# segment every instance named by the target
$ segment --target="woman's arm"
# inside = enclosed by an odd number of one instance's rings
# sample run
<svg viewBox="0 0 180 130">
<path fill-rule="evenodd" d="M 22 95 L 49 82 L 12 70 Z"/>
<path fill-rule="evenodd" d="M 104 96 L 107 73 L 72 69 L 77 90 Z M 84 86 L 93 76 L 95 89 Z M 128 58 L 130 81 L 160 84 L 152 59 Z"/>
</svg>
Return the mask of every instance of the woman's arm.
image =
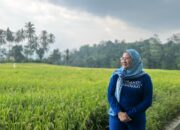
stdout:
<svg viewBox="0 0 180 130">
<path fill-rule="evenodd" d="M 117 101 L 116 97 L 115 96 L 115 92 L 116 84 L 118 76 L 119 75 L 113 75 L 110 80 L 108 88 L 108 91 L 107 95 L 109 104 L 113 111 L 117 114 L 121 111 L 119 104 Z"/>
</svg>

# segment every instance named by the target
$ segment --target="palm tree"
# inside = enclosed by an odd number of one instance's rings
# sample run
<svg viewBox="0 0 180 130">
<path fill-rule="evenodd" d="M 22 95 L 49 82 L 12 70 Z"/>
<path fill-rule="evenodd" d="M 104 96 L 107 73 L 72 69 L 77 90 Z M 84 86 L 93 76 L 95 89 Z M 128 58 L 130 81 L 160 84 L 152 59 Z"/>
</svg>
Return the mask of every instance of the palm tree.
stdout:
<svg viewBox="0 0 180 130">
<path fill-rule="evenodd" d="M 45 51 L 49 50 L 48 49 L 49 40 L 48 39 L 48 34 L 46 30 L 44 30 L 41 32 L 40 39 L 40 43 L 42 47 L 44 50 Z"/>
<path fill-rule="evenodd" d="M 49 40 L 48 38 L 49 42 L 50 43 L 54 43 L 55 42 L 55 38 L 54 34 L 50 33 L 49 36 Z"/>
<path fill-rule="evenodd" d="M 6 41 L 10 42 L 9 43 L 8 48 L 9 49 L 8 52 L 8 60 L 10 57 L 10 52 L 12 45 L 11 44 L 14 40 L 13 32 L 8 28 L 7 27 L 6 34 Z"/>
<path fill-rule="evenodd" d="M 16 43 L 20 43 L 20 42 L 24 41 L 25 37 L 25 31 L 22 29 L 18 30 L 15 34 L 15 41 Z"/>
<path fill-rule="evenodd" d="M 50 43 L 54 43 L 55 39 L 55 37 L 52 33 L 48 34 L 49 33 L 45 30 L 43 30 L 40 35 L 40 40 L 39 38 L 40 44 L 39 49 L 36 51 L 40 59 L 42 60 L 43 57 L 46 51 L 47 52 L 49 49 L 49 45 Z"/>
<path fill-rule="evenodd" d="M 0 29 L 0 60 L 3 56 L 3 51 L 6 51 L 2 49 L 1 46 L 6 43 L 6 42 L 5 38 L 6 40 L 6 35 L 4 30 Z"/>
<path fill-rule="evenodd" d="M 64 54 L 65 58 L 65 64 L 67 64 L 68 66 L 70 56 L 70 52 L 69 49 L 66 49 L 65 52 L 65 56 Z"/>
<path fill-rule="evenodd" d="M 30 22 L 29 22 L 25 24 L 25 29 L 26 37 L 28 40 L 27 45 L 25 47 L 25 53 L 27 56 L 28 59 L 28 56 L 33 54 L 36 48 L 33 47 L 36 45 L 33 45 L 38 43 L 36 41 L 37 39 L 35 35 L 35 29 L 34 24 L 33 24 Z"/>
<path fill-rule="evenodd" d="M 0 46 L 6 43 L 6 39 L 5 41 L 6 36 L 5 31 L 1 29 L 0 30 Z"/>
<path fill-rule="evenodd" d="M 25 29 L 26 27 L 25 33 L 26 31 L 26 37 L 29 38 L 27 39 L 31 41 L 33 38 L 35 34 L 35 29 L 34 24 L 33 24 L 30 22 L 29 22 L 25 24 Z"/>
</svg>

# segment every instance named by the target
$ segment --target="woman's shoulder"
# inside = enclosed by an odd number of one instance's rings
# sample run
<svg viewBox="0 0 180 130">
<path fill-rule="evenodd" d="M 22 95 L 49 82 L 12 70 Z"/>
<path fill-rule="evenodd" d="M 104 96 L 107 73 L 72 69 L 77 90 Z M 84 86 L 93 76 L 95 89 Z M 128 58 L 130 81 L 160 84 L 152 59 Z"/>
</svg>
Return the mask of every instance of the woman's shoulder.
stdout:
<svg viewBox="0 0 180 130">
<path fill-rule="evenodd" d="M 118 74 L 118 70 L 116 70 L 112 72 L 111 78 L 116 79 L 117 79 L 119 75 Z"/>
<path fill-rule="evenodd" d="M 145 78 L 151 78 L 149 74 L 145 72 L 143 76 Z"/>
<path fill-rule="evenodd" d="M 144 72 L 143 73 L 135 78 L 131 79 L 134 80 L 146 80 L 151 79 L 150 75 L 148 73 Z"/>
<path fill-rule="evenodd" d="M 151 76 L 147 73 L 145 73 L 142 77 L 144 81 L 151 80 Z"/>
</svg>

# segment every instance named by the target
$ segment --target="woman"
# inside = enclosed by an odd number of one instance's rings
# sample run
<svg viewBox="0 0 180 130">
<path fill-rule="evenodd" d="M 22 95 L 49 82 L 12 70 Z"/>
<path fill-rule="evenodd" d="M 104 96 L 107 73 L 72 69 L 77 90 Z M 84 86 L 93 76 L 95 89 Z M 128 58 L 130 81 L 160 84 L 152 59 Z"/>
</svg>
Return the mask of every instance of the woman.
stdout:
<svg viewBox="0 0 180 130">
<path fill-rule="evenodd" d="M 117 69 L 112 75 L 109 83 L 108 92 L 108 101 L 110 106 L 109 113 L 109 126 L 110 130 L 145 130 L 146 124 L 146 117 L 145 112 L 147 108 L 151 106 L 152 102 L 152 84 L 151 79 L 149 75 L 143 71 L 143 67 L 141 58 L 139 54 L 136 50 L 132 49 L 127 49 L 123 54 L 120 60 L 121 60 L 121 68 Z"/>
</svg>

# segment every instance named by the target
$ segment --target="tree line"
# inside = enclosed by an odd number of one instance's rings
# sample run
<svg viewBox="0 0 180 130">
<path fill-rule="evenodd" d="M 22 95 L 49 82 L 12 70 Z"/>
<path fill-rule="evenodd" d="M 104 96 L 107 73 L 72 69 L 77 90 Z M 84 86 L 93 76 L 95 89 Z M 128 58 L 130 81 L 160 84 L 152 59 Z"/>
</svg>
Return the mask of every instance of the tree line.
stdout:
<svg viewBox="0 0 180 130">
<path fill-rule="evenodd" d="M 114 42 L 112 41 L 103 41 L 99 44 L 95 44 L 92 46 L 87 45 L 81 46 L 79 50 L 78 51 L 74 51 L 69 54 L 67 64 L 74 66 L 78 66 L 99 67 L 111 68 L 116 67 L 116 68 L 120 66 L 120 58 L 123 53 L 126 49 L 133 48 L 137 50 L 141 55 L 143 62 L 143 64 L 145 68 L 161 69 L 180 69 L 180 36 L 178 33 L 177 35 L 173 35 L 171 38 L 170 37 L 166 43 L 162 43 L 156 35 L 156 37 L 152 37 L 148 39 L 133 42 L 129 43 L 128 42 L 115 40 Z"/>
<path fill-rule="evenodd" d="M 53 64 L 74 66 L 87 67 L 98 67 L 112 68 L 120 66 L 120 57 L 126 49 L 133 48 L 137 50 L 141 54 L 143 62 L 145 68 L 162 69 L 180 69 L 180 34 L 175 34 L 168 38 L 166 42 L 162 43 L 158 37 L 158 35 L 154 35 L 154 36 L 147 39 L 131 42 L 121 41 L 117 40 L 111 41 L 102 41 L 97 44 L 93 44 L 92 46 L 88 45 L 84 45 L 77 49 L 73 49 L 71 50 L 67 49 L 61 52 L 57 49 L 55 49 L 46 57 L 44 56 L 49 50 L 51 44 L 55 42 L 55 36 L 51 33 L 49 33 L 44 29 L 38 37 L 33 23 L 29 22 L 25 24 L 24 30 L 23 28 L 17 31 L 18 32 L 13 32 L 8 28 L 5 30 L 0 29 L 0 62 L 40 62 Z M 38 58 L 33 58 L 31 57 L 36 54 Z"/>
<path fill-rule="evenodd" d="M 13 62 L 11 61 L 19 62 L 24 62 L 33 61 L 33 58 L 35 54 L 38 58 L 38 61 L 42 61 L 43 57 L 44 57 L 45 53 L 47 53 L 49 49 L 49 45 L 55 42 L 55 38 L 54 34 L 50 33 L 49 34 L 46 30 L 42 30 L 40 34 L 38 36 L 36 33 L 35 25 L 30 22 L 25 23 L 25 24 L 24 28 L 20 29 L 15 32 L 11 31 L 12 30 L 8 27 L 6 30 L 0 29 L 0 61 L 3 62 Z"/>
</svg>

